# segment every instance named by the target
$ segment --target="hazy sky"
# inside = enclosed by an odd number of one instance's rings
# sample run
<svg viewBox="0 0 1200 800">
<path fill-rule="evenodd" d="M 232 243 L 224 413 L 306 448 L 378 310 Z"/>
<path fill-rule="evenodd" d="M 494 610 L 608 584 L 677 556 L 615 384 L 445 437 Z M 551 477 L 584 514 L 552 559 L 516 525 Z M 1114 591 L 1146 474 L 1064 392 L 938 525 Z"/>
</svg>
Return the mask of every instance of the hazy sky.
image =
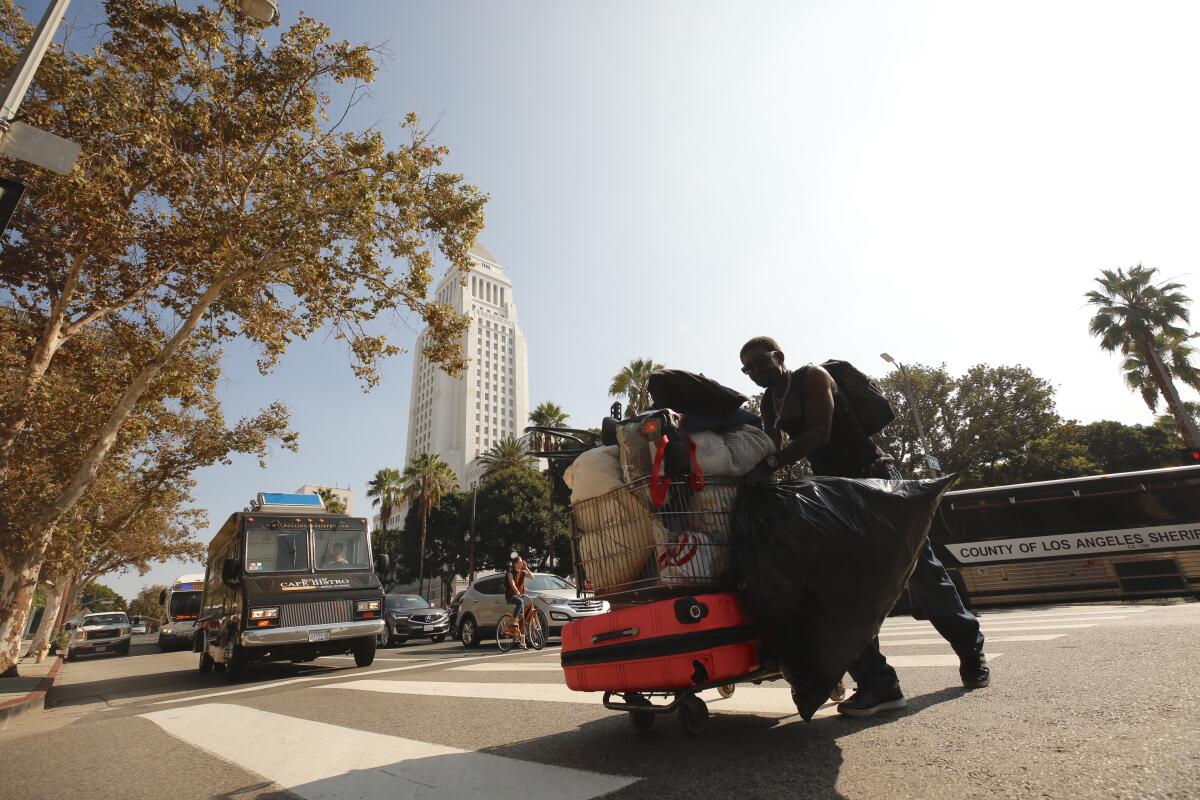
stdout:
<svg viewBox="0 0 1200 800">
<path fill-rule="evenodd" d="M 752 334 L 773 334 L 796 364 L 839 356 L 882 375 L 879 352 L 960 372 L 975 363 L 1024 364 L 1057 385 L 1059 412 L 1066 418 L 1147 423 L 1150 412 L 1122 383 L 1117 361 L 1089 339 L 1083 294 L 1100 269 L 1144 263 L 1195 288 L 1200 204 L 1200 109 L 1195 100 L 1199 6 L 1190 3 L 738 2 L 438 2 L 280 0 L 285 25 L 302 10 L 329 23 L 336 37 L 385 45 L 389 55 L 370 99 L 355 110 L 358 127 L 377 124 L 397 142 L 404 112 L 417 111 L 451 150 L 449 165 L 491 195 L 482 240 L 509 272 L 529 352 L 531 404 L 552 399 L 571 413 L 574 424 L 595 426 L 610 404 L 606 385 L 620 366 L 638 355 L 707 374 L 748 391 L 751 384 L 738 373 L 737 349 Z M 292 408 L 302 452 L 275 456 L 266 472 L 249 460 L 199 473 L 197 502 L 209 511 L 212 532 L 258 490 L 290 490 L 306 482 L 352 486 L 363 514 L 365 485 L 377 468 L 403 465 L 411 359 L 393 359 L 378 390 L 362 394 L 337 343 L 320 339 L 294 346 L 274 374 L 258 377 L 249 350 L 229 347 L 222 393 L 230 419 L 282 398 Z M 175 564 L 108 581 L 125 595 L 190 569 Z M 75 0 L 74 20 L 93 20 L 99 0 Z M 416 334 L 400 327 L 396 340 L 410 345 Z"/>
</svg>

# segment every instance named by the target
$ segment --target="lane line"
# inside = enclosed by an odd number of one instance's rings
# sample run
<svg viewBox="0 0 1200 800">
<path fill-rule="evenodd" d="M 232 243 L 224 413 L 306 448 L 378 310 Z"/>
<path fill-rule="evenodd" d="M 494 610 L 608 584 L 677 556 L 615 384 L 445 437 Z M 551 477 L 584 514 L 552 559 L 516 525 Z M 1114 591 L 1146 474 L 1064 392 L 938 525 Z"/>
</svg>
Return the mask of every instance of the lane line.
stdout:
<svg viewBox="0 0 1200 800">
<path fill-rule="evenodd" d="M 286 716 L 238 705 L 213 703 L 148 713 L 142 716 L 176 738 L 267 779 L 306 800 L 341 800 L 382 797 L 392 800 L 457 800 L 467 797 L 496 798 L 503 800 L 588 800 L 627 787 L 640 779 L 525 761 Z"/>
<path fill-rule="evenodd" d="M 956 654 L 913 655 L 888 655 L 887 662 L 894 667 L 907 668 L 932 667 L 958 667 L 960 662 Z M 1002 656 L 1003 652 L 987 652 L 987 659 L 991 662 Z"/>
<path fill-rule="evenodd" d="M 148 704 L 152 706 L 201 700 L 259 691 L 307 682 L 345 678 L 343 674 L 338 673 L 288 679 L 245 687 L 160 701 Z M 405 666 L 380 669 L 357 673 L 359 675 L 375 675 L 444 665 L 499 657 L 507 654 L 496 653 L 479 656 L 454 658 L 440 661 L 426 661 Z"/>
<path fill-rule="evenodd" d="M 363 679 L 322 686 L 318 688 L 410 695 L 533 702 L 560 702 L 601 707 L 601 692 L 574 692 L 563 683 L 480 683 Z M 771 714 L 785 717 L 798 716 L 788 687 L 756 687 L 739 685 L 731 698 L 721 698 L 714 688 L 699 694 L 713 712 Z M 828 716 L 836 713 L 835 705 L 828 703 L 817 711 L 816 717 Z"/>
<path fill-rule="evenodd" d="M 1119 621 L 1131 618 L 1133 615 L 1126 614 L 1122 615 L 1075 615 L 1027 617 L 1023 616 L 1002 617 L 982 616 L 978 617 L 983 625 L 992 624 L 1044 623 L 1101 621 Z M 885 621 L 883 628 L 913 628 L 927 626 L 932 623 L 924 620 L 894 623 Z"/>
<path fill-rule="evenodd" d="M 450 667 L 445 671 L 509 672 L 563 672 L 560 663 L 506 664 L 481 664 L 477 663 L 454 667 Z"/>
<path fill-rule="evenodd" d="M 999 642 L 1033 642 L 1048 641 L 1065 637 L 1068 634 L 1054 634 L 1050 635 L 1004 636 L 989 636 L 985 638 L 988 643 Z M 881 640 L 881 644 L 885 649 L 902 646 L 925 645 L 932 645 L 941 644 L 949 647 L 948 643 L 943 639 L 939 637 L 937 638 L 894 640 Z"/>
</svg>

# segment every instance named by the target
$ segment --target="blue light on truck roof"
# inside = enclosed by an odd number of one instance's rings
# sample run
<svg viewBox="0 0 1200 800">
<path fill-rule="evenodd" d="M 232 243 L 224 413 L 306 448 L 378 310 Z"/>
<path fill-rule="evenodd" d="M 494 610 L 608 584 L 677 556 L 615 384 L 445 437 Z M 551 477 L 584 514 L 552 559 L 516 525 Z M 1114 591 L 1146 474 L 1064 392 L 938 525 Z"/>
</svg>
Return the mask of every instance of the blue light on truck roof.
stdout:
<svg viewBox="0 0 1200 800">
<path fill-rule="evenodd" d="M 303 506 L 318 509 L 323 509 L 324 505 L 319 495 L 312 493 L 264 493 L 259 494 L 259 503 L 263 505 L 274 505 Z"/>
</svg>

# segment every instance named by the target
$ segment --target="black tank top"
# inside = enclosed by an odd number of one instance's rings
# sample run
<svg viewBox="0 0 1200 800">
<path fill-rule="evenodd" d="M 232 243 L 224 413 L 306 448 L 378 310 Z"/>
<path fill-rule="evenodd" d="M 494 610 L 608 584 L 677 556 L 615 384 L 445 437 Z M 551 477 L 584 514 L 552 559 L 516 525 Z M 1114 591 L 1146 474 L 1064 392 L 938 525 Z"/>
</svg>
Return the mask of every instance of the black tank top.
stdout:
<svg viewBox="0 0 1200 800">
<path fill-rule="evenodd" d="M 863 431 L 847 400 L 841 391 L 837 390 L 835 381 L 834 410 L 829 442 L 821 449 L 809 456 L 809 461 L 815 475 L 857 478 L 869 477 L 871 464 L 884 454 Z M 790 409 L 785 406 L 778 427 L 794 439 L 803 433 L 807 426 L 804 414 L 805 400 L 801 399 L 799 416 L 789 416 Z M 796 388 L 804 388 L 808 365 L 794 371 L 792 380 Z M 774 415 L 773 392 L 768 389 L 762 403 L 763 409 Z"/>
</svg>

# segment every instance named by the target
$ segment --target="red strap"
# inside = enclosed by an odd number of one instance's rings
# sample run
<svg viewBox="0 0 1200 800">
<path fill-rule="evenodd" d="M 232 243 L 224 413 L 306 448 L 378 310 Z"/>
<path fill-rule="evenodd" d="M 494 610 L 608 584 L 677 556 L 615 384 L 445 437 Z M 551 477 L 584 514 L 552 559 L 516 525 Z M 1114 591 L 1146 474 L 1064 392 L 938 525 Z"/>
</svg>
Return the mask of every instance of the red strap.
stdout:
<svg viewBox="0 0 1200 800">
<path fill-rule="evenodd" d="M 660 439 L 652 465 L 650 479 L 650 496 L 653 504 L 657 509 L 662 507 L 666 504 L 667 495 L 671 482 L 666 476 L 663 467 L 665 453 L 668 443 L 668 437 L 664 434 Z M 660 477 L 660 469 L 664 473 Z"/>
<path fill-rule="evenodd" d="M 696 452 L 697 449 L 694 440 L 688 435 L 689 452 L 692 468 L 692 473 L 690 477 L 691 487 L 695 492 L 703 491 L 706 485 L 704 474 L 699 464 Z"/>
</svg>

